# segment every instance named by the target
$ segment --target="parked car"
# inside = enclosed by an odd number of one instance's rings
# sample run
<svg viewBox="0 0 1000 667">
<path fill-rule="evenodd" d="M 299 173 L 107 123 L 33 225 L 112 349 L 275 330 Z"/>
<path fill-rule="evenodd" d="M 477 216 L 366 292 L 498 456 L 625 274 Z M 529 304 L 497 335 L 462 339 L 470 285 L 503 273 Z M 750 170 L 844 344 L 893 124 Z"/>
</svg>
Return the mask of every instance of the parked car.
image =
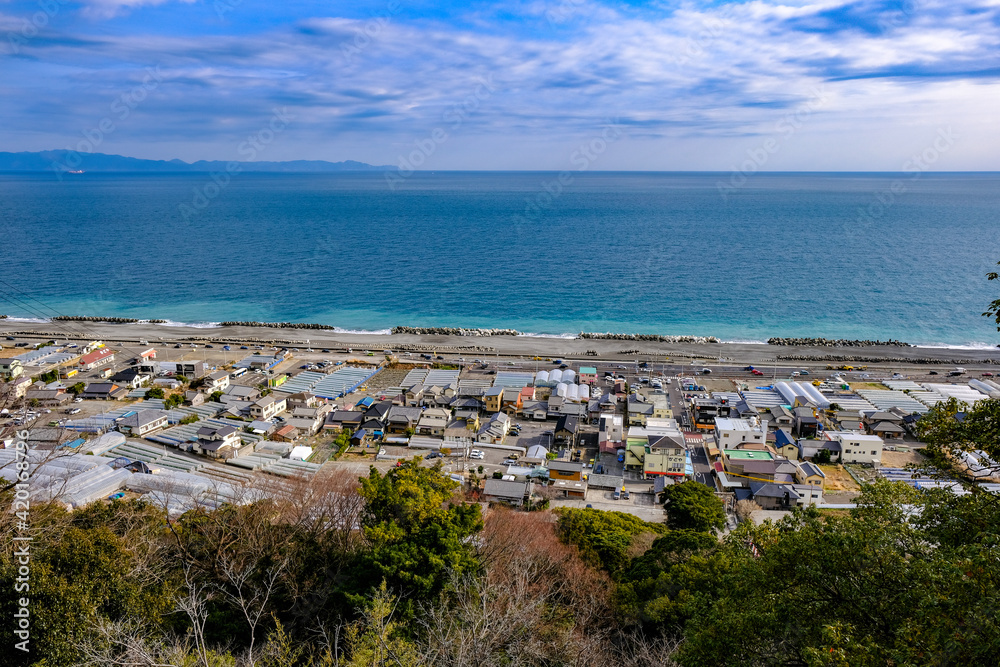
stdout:
<svg viewBox="0 0 1000 667">
<path fill-rule="evenodd" d="M 613 499 L 616 500 L 620 500 L 621 498 L 621 491 L 616 489 L 613 493 Z"/>
<path fill-rule="evenodd" d="M 994 374 L 991 372 L 985 372 L 980 375 L 983 377 L 994 377 Z"/>
<path fill-rule="evenodd" d="M 437 451 L 432 451 L 425 456 L 425 459 L 432 459 L 441 458 L 441 453 Z"/>
<path fill-rule="evenodd" d="M 622 499 L 625 500 L 629 500 L 630 496 L 628 490 L 622 490 L 621 495 Z"/>
</svg>

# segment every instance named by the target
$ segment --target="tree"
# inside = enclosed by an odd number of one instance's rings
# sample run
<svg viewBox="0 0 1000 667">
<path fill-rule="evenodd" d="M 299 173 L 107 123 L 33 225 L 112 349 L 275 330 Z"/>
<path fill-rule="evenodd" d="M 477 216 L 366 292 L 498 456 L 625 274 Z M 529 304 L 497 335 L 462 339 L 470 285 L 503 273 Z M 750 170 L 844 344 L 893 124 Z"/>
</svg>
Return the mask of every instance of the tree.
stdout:
<svg viewBox="0 0 1000 667">
<path fill-rule="evenodd" d="M 145 399 L 164 399 L 165 393 L 162 387 L 154 387 L 149 389 L 145 393 Z"/>
<path fill-rule="evenodd" d="M 443 474 L 440 462 L 432 467 L 422 467 L 417 456 L 382 475 L 372 466 L 369 476 L 361 479 L 361 495 L 366 504 L 361 518 L 362 534 L 369 548 L 363 559 L 362 570 L 367 581 L 384 579 L 393 590 L 408 598 L 407 605 L 412 612 L 412 598 L 430 599 L 442 591 L 449 577 L 479 570 L 468 539 L 483 527 L 479 506 L 456 500 L 455 493 L 459 485 Z"/>
<path fill-rule="evenodd" d="M 225 394 L 221 391 L 215 391 L 210 394 L 210 400 L 216 402 L 221 402 L 221 397 Z"/>
<path fill-rule="evenodd" d="M 716 554 L 721 566 L 712 576 L 719 582 L 685 624 L 685 640 L 681 649 L 681 664 L 758 665 L 799 664 L 812 665 L 956 665 L 993 663 L 1000 646 L 1000 630 L 995 611 L 1000 600 L 1000 563 L 995 558 L 998 530 L 996 509 L 972 531 L 954 530 L 981 510 L 979 494 L 958 497 L 948 491 L 920 492 L 900 483 L 881 482 L 864 486 L 858 508 L 843 516 L 822 516 L 816 509 L 798 510 L 778 524 L 740 524 Z M 940 517 L 963 517 L 940 526 Z M 751 540 L 758 550 L 756 556 L 748 546 Z"/>
<path fill-rule="evenodd" d="M 832 460 L 832 455 L 830 450 L 824 448 L 818 450 L 816 454 L 813 457 L 813 462 L 821 465 L 830 464 Z"/>
<path fill-rule="evenodd" d="M 985 452 L 993 461 L 1000 461 L 1000 399 L 986 399 L 979 401 L 971 408 L 965 403 L 951 397 L 948 401 L 938 403 L 922 416 L 916 425 L 916 433 L 927 445 L 926 453 L 934 459 L 939 466 L 950 467 L 963 453 L 978 450 Z M 984 461 L 988 468 L 1000 469 Z"/>
<path fill-rule="evenodd" d="M 86 387 L 85 383 L 81 382 L 77 382 L 68 388 L 69 392 L 75 395 L 79 395 L 85 391 Z"/>
<path fill-rule="evenodd" d="M 179 394 L 172 394 L 167 396 L 164 402 L 164 406 L 167 411 L 182 404 L 184 400 L 183 395 Z"/>
<path fill-rule="evenodd" d="M 997 325 L 997 330 L 1000 331 L 1000 299 L 996 299 L 987 306 L 987 311 L 982 314 L 983 316 L 992 318 Z M 1000 273 L 994 271 L 986 274 L 989 281 L 1000 280 Z"/>
<path fill-rule="evenodd" d="M 672 529 L 687 529 L 704 532 L 719 530 L 725 525 L 725 513 L 723 504 L 709 487 L 696 481 L 688 481 L 665 487 L 662 497 L 667 514 L 667 525 Z"/>
<path fill-rule="evenodd" d="M 638 537 L 644 534 L 652 536 L 665 533 L 665 525 L 644 521 L 636 516 L 621 512 L 591 509 L 559 508 L 554 512 L 558 516 L 557 535 L 562 542 L 576 546 L 584 563 L 607 571 L 612 577 L 616 577 L 629 563 L 633 545 Z"/>
</svg>

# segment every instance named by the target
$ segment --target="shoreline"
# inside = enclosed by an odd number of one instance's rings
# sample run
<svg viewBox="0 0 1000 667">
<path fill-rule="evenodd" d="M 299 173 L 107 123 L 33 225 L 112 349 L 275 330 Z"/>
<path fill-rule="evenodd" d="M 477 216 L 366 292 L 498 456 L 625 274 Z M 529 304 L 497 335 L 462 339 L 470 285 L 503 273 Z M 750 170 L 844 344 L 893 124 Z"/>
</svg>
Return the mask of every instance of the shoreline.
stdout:
<svg viewBox="0 0 1000 667">
<path fill-rule="evenodd" d="M 386 349 L 409 351 L 432 351 L 514 357 L 547 356 L 580 359 L 635 359 L 673 357 L 709 360 L 734 364 L 781 363 L 788 365 L 804 362 L 848 361 L 892 365 L 919 365 L 931 363 L 954 363 L 1000 365 L 1000 348 L 927 347 L 863 346 L 837 347 L 810 345 L 770 345 L 764 342 L 723 342 L 658 341 L 530 335 L 467 336 L 419 333 L 387 333 L 349 332 L 327 329 L 306 329 L 253 326 L 227 326 L 201 327 L 143 322 L 119 323 L 68 321 L 26 321 L 20 318 L 0 319 L 0 334 L 36 338 L 105 340 L 133 344 L 145 339 L 152 346 L 188 342 L 252 344 L 270 343 L 305 348 L 367 348 L 377 352 Z"/>
</svg>

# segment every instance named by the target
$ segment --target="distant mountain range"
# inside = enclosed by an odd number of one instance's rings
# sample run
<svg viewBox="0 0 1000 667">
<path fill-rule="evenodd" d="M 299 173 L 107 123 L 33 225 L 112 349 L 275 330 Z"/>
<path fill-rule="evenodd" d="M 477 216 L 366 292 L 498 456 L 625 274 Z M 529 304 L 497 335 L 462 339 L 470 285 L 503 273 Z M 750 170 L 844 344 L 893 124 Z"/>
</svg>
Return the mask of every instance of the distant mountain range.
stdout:
<svg viewBox="0 0 1000 667">
<path fill-rule="evenodd" d="M 66 150 L 12 153 L 0 151 L 0 171 L 33 172 L 57 171 L 112 172 L 208 172 L 225 170 L 228 161 L 200 161 L 189 163 L 176 159 L 170 160 L 152 160 L 97 153 L 78 153 Z M 379 171 L 396 170 L 395 166 L 377 166 L 351 160 L 336 162 L 317 160 L 295 160 L 282 162 L 272 161 L 240 162 L 240 169 L 244 171 L 265 172 L 331 172 L 354 171 Z"/>
</svg>

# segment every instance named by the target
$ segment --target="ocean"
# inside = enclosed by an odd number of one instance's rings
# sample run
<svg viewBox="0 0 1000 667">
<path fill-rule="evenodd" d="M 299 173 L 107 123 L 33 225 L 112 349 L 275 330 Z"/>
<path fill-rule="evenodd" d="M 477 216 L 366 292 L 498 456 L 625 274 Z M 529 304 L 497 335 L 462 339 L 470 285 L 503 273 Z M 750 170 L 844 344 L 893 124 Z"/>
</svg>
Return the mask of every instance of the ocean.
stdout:
<svg viewBox="0 0 1000 667">
<path fill-rule="evenodd" d="M 357 331 L 382 331 L 396 325 L 512 328 L 541 335 L 570 335 L 582 331 L 709 335 L 732 341 L 762 341 L 771 336 L 815 336 L 857 339 L 898 339 L 916 344 L 991 347 L 1000 341 L 994 325 L 980 314 L 1000 290 L 983 276 L 1000 260 L 1000 174 L 758 174 L 734 188 L 728 174 L 663 173 L 417 172 L 406 178 L 378 173 L 294 174 L 98 174 L 0 174 L 0 224 L 3 258 L 0 274 L 0 312 L 12 317 L 45 318 L 60 314 L 156 318 L 205 326 L 224 320 L 317 322 Z"/>
</svg>

